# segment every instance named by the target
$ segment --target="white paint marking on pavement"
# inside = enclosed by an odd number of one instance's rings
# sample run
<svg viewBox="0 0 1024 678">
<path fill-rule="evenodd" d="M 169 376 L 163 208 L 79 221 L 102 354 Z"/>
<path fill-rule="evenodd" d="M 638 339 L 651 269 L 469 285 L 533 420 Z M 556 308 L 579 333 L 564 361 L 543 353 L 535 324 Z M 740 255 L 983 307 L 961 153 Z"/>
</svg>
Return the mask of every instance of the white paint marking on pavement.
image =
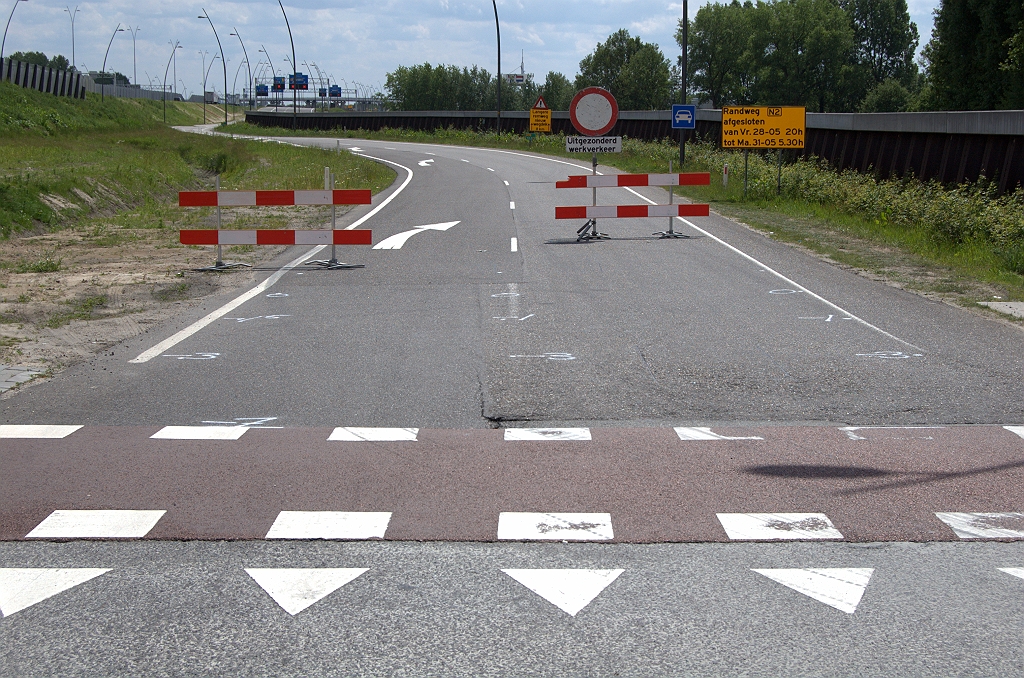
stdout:
<svg viewBox="0 0 1024 678">
<path fill-rule="evenodd" d="M 506 180 L 504 180 L 504 185 L 506 186 L 510 186 L 509 182 Z"/>
<path fill-rule="evenodd" d="M 511 210 L 515 210 L 516 209 L 514 201 L 510 201 L 510 208 Z"/>
<path fill-rule="evenodd" d="M 166 426 L 151 437 L 151 439 L 174 440 L 220 440 L 231 441 L 238 440 L 249 430 L 249 426 L 211 426 Z"/>
<path fill-rule="evenodd" d="M 565 440 L 580 441 L 588 441 L 592 440 L 590 428 L 505 428 L 504 440 L 509 441 Z"/>
<path fill-rule="evenodd" d="M 1024 438 L 1024 426 L 1004 426 L 1003 428 L 1013 433 L 1022 438 Z"/>
<path fill-rule="evenodd" d="M 517 252 L 518 250 L 518 238 L 512 236 L 511 241 L 511 252 Z"/>
<path fill-rule="evenodd" d="M 373 217 L 402 193 L 412 180 L 414 175 L 413 170 L 405 166 L 392 161 L 360 153 L 358 154 L 362 157 L 395 166 L 407 172 L 407 177 L 400 186 L 376 207 L 352 224 L 344 228 L 344 230 L 353 230 L 357 228 Z"/>
<path fill-rule="evenodd" d="M 583 569 L 502 569 L 504 573 L 571 616 L 574 616 L 588 605 L 625 571 L 621 569 L 605 570 Z"/>
<path fill-rule="evenodd" d="M 1024 513 L 969 513 L 944 512 L 934 514 L 952 529 L 960 539 L 968 540 L 981 539 L 1024 539 Z"/>
<path fill-rule="evenodd" d="M 144 537 L 151 531 L 166 512 L 162 510 L 58 510 L 53 512 L 31 531 L 25 538 L 30 539 L 123 539 Z"/>
<path fill-rule="evenodd" d="M 764 440 L 764 438 L 757 436 L 735 437 L 725 436 L 714 433 L 707 427 L 675 427 L 675 431 L 680 440 L 686 441 L 709 440 Z"/>
<path fill-rule="evenodd" d="M 872 427 L 841 427 L 840 430 L 845 431 L 850 440 L 867 440 L 868 438 L 858 434 L 857 431 L 876 430 L 924 430 L 943 429 L 946 427 L 938 426 L 915 426 L 893 427 L 876 426 Z M 922 439 L 933 440 L 932 436 L 917 438 Z"/>
<path fill-rule="evenodd" d="M 469 163 L 470 161 L 465 159 L 461 159 L 462 162 Z"/>
<path fill-rule="evenodd" d="M 358 427 L 339 427 L 334 429 L 327 441 L 362 442 L 383 442 L 406 441 L 417 441 L 419 428 L 380 428 Z"/>
<path fill-rule="evenodd" d="M 492 168 L 487 168 L 488 171 L 494 172 L 496 171 Z"/>
<path fill-rule="evenodd" d="M 369 568 L 329 568 L 307 569 L 292 568 L 282 569 L 260 568 L 246 568 L 245 572 L 279 605 L 293 617 L 366 572 Z"/>
<path fill-rule="evenodd" d="M 255 297 L 263 293 L 275 284 L 288 272 L 326 248 L 326 244 L 315 247 L 286 265 L 257 286 L 167 339 L 141 354 L 129 362 L 133 364 L 140 364 L 145 363 L 162 354 Z"/>
<path fill-rule="evenodd" d="M 402 248 L 411 237 L 428 230 L 439 231 L 443 232 L 449 230 L 460 223 L 460 221 L 449 222 L 420 226 L 408 231 L 393 235 L 380 242 L 372 248 L 375 250 L 397 250 Z"/>
<path fill-rule="evenodd" d="M 32 606 L 49 598 L 111 571 L 107 568 L 2 568 L 0 572 L 0 616 L 6 617 Z"/>
<path fill-rule="evenodd" d="M 718 513 L 717 517 L 731 540 L 764 541 L 829 540 L 844 538 L 825 514 L 817 513 Z"/>
<path fill-rule="evenodd" d="M 49 425 L 0 425 L 0 439 L 63 439 L 82 428 L 82 425 L 71 426 Z"/>
<path fill-rule="evenodd" d="M 611 515 L 607 513 L 550 513 L 502 512 L 499 517 L 497 539 L 505 541 L 596 541 L 610 540 L 614 538 Z"/>
<path fill-rule="evenodd" d="M 418 165 L 422 167 L 431 167 L 435 161 L 435 160 L 431 158 L 432 159 L 427 159 L 419 162 Z"/>
<path fill-rule="evenodd" d="M 1001 571 L 1005 573 L 1019 578 L 1024 579 L 1024 568 L 997 568 Z"/>
<path fill-rule="evenodd" d="M 854 614 L 873 574 L 874 568 L 805 568 L 803 569 L 753 569 L 753 571 L 811 598 L 848 614 Z"/>
<path fill-rule="evenodd" d="M 390 512 L 346 512 L 324 511 L 281 511 L 265 538 L 269 539 L 336 540 L 356 540 L 383 539 L 392 515 Z"/>
</svg>

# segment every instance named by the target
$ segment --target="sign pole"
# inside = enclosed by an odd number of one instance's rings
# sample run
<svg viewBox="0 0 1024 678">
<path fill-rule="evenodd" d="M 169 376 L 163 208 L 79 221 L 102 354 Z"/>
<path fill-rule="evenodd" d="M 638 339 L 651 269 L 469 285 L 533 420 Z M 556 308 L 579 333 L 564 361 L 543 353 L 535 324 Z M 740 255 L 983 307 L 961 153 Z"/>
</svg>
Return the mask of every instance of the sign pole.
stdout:
<svg viewBox="0 0 1024 678">
<path fill-rule="evenodd" d="M 687 105 L 687 69 L 688 33 L 688 0 L 683 0 L 682 48 L 681 69 L 681 104 Z M 679 167 L 681 172 L 684 166 L 685 160 L 685 148 L 686 130 L 681 128 L 680 132 L 679 153 Z"/>
<path fill-rule="evenodd" d="M 747 198 L 748 184 L 748 177 L 749 155 L 749 149 L 744 149 L 744 192 L 743 196 L 745 200 Z"/>
<path fill-rule="evenodd" d="M 781 180 L 782 158 L 782 149 L 780 148 L 777 152 L 778 167 L 777 168 L 777 195 L 781 197 Z"/>
<path fill-rule="evenodd" d="M 216 261 L 215 267 L 220 268 L 224 266 L 222 255 L 222 247 L 218 241 Z M 219 203 L 216 209 L 217 221 L 217 230 L 220 231 L 222 227 L 222 212 Z M 219 194 L 220 188 L 220 177 L 218 174 L 215 178 L 215 189 Z M 205 100 L 205 87 L 204 89 L 204 102 Z"/>
</svg>

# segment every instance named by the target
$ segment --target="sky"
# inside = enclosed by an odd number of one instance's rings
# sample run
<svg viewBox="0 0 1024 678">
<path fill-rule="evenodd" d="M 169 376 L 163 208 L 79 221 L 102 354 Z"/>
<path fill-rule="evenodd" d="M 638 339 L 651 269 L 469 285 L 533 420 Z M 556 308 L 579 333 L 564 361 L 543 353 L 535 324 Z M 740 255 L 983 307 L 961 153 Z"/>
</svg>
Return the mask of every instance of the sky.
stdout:
<svg viewBox="0 0 1024 678">
<path fill-rule="evenodd" d="M 316 73 L 311 64 L 343 86 L 361 85 L 382 90 L 387 73 L 402 65 L 441 63 L 497 70 L 493 5 L 485 0 L 294 0 L 284 3 L 294 36 L 298 71 Z M 121 72 L 145 86 L 162 83 L 174 40 L 182 43 L 176 61 L 179 92 L 198 93 L 202 88 L 204 55 L 207 69 L 219 50 L 209 23 L 198 18 L 205 8 L 220 35 L 228 65 L 228 90 L 240 92 L 246 79 L 242 47 L 231 33 L 238 30 L 255 72 L 266 51 L 278 73 L 290 72 L 291 49 L 281 9 L 275 1 L 226 2 L 215 0 L 118 0 L 79 4 L 74 26 L 75 58 L 81 70 L 101 70 L 108 42 L 114 34 L 106 67 Z M 497 0 L 501 25 L 502 73 L 517 72 L 524 58 L 526 71 L 541 81 L 550 70 L 574 78 L 580 60 L 620 27 L 658 46 L 673 62 L 678 51 L 673 35 L 682 12 L 681 3 L 662 0 Z M 17 4 L 3 53 L 29 50 L 72 57 L 71 16 L 64 6 L 45 0 L 26 0 Z M 912 20 L 918 24 L 922 48 L 930 36 L 936 0 L 908 0 Z M 219 61 L 209 74 L 218 91 L 223 91 L 224 73 Z M 5 22 L 15 2 L 0 0 L 1 20 Z M 689 5 L 691 20 L 704 1 L 692 0 Z M 138 30 L 133 41 L 131 32 L 113 33 L 118 25 Z"/>
</svg>

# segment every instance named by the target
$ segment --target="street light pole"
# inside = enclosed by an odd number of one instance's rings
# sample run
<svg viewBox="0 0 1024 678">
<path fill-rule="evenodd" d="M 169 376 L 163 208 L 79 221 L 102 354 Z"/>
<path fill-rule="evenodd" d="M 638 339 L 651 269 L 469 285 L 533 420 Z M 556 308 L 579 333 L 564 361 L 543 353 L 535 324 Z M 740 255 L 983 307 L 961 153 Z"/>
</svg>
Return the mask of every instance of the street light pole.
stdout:
<svg viewBox="0 0 1024 678">
<path fill-rule="evenodd" d="M 9 27 L 13 18 L 14 13 L 17 7 L 19 2 L 25 2 L 28 0 L 16 0 L 11 12 L 10 16 L 5 29 L 2 41 L 0 41 L 0 64 L 2 64 L 3 56 L 3 52 Z"/>
<path fill-rule="evenodd" d="M 497 42 L 497 119 L 496 124 L 497 134 L 500 135 L 501 131 L 501 55 L 500 32 L 500 26 L 496 4 L 496 0 L 492 0 L 496 24 Z"/>
<path fill-rule="evenodd" d="M 252 111 L 255 95 L 253 89 L 253 80 L 252 71 L 244 44 L 240 36 L 234 27 L 232 35 L 238 38 L 243 51 L 246 63 L 249 82 L 249 107 Z"/>
<path fill-rule="evenodd" d="M 270 93 L 274 92 L 273 91 L 274 79 L 276 76 L 276 72 L 273 66 L 271 58 L 268 52 L 265 47 L 261 42 L 261 48 L 259 51 L 265 55 L 268 61 L 269 66 L 271 71 L 271 89 Z M 276 111 L 276 103 L 275 105 L 275 113 Z"/>
<path fill-rule="evenodd" d="M 203 10 L 203 15 L 201 15 L 197 18 L 208 20 L 215 35 L 220 51 L 220 56 L 223 68 L 224 84 L 224 89 L 225 99 L 227 96 L 227 80 L 226 59 L 221 42 L 212 21 L 204 7 Z M 224 121 L 225 127 L 228 123 L 228 107 L 226 101 L 225 101 L 224 106 L 225 119 Z M 204 101 L 205 99 L 205 90 L 204 92 Z"/>
<path fill-rule="evenodd" d="M 203 82 L 203 89 L 204 111 L 204 124 L 206 124 L 206 91 L 209 73 L 213 66 L 216 60 L 220 59 L 220 55 L 215 54 L 211 62 L 210 66 L 206 69 Z"/>
<path fill-rule="evenodd" d="M 167 98 L 166 81 L 168 72 L 176 54 L 176 51 L 182 47 L 176 40 L 172 49 L 172 54 L 168 61 L 167 67 L 165 69 L 165 73 L 163 81 L 163 120 L 166 125 L 167 120 L 166 108 Z M 172 85 L 173 87 L 173 80 Z"/>
<path fill-rule="evenodd" d="M 72 53 L 73 55 L 71 63 L 72 67 L 76 69 L 75 42 L 75 19 L 77 14 L 80 11 L 77 5 L 73 13 L 68 5 L 65 11 L 69 14 L 71 19 L 72 39 Z"/>
<path fill-rule="evenodd" d="M 681 104 L 687 104 L 687 100 L 688 40 L 688 0 L 683 0 L 682 7 L 683 14 L 682 29 L 682 47 L 681 70 Z M 680 170 L 681 172 L 685 161 L 685 142 L 686 130 L 680 130 L 679 163 Z"/>
<path fill-rule="evenodd" d="M 292 58 L 291 62 L 293 70 L 292 84 L 293 90 L 293 129 L 297 129 L 297 69 L 294 42 L 288 19 L 281 0 L 279 0 L 279 5 L 284 16 L 291 44 L 292 52 Z"/>
<path fill-rule="evenodd" d="M 136 43 L 136 39 L 137 33 L 141 28 L 137 26 L 133 31 L 129 25 L 128 32 L 130 32 L 133 38 L 133 72 L 134 84 L 138 85 L 137 70 Z"/>
<path fill-rule="evenodd" d="M 121 28 L 119 23 L 108 43 L 108 47 L 106 51 L 101 71 L 101 75 L 106 75 L 106 63 L 113 40 L 117 32 L 126 32 Z M 101 101 L 105 100 L 105 83 L 101 87 Z M 116 77 L 115 79 L 115 86 L 116 84 Z"/>
</svg>

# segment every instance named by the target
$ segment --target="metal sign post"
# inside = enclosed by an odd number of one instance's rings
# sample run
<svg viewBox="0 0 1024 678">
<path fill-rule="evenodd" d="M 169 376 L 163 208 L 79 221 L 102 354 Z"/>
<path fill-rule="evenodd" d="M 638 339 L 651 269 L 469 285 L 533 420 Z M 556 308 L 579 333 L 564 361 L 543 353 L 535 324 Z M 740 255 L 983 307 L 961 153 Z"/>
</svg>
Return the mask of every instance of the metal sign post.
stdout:
<svg viewBox="0 0 1024 678">
<path fill-rule="evenodd" d="M 570 105 L 570 118 L 573 125 L 578 131 L 591 139 L 567 137 L 567 152 L 592 150 L 592 172 L 596 177 L 598 164 L 598 151 L 611 152 L 621 152 L 621 138 L 601 137 L 611 130 L 617 122 L 619 113 L 617 102 L 612 94 L 606 90 L 596 87 L 589 87 L 577 93 Z M 577 232 L 577 241 L 585 241 L 609 239 L 608 235 L 599 232 L 596 217 L 589 219 Z M 593 190 L 593 206 L 597 207 L 597 186 Z"/>
<path fill-rule="evenodd" d="M 218 240 L 215 265 L 198 269 L 200 271 L 224 271 L 244 267 L 251 267 L 251 265 L 239 262 L 224 262 L 222 255 L 222 247 Z M 219 204 L 216 208 L 216 229 L 218 232 L 222 230 L 222 213 Z M 215 190 L 219 192 L 220 188 L 220 175 L 215 176 Z"/>
<path fill-rule="evenodd" d="M 365 265 L 351 264 L 339 262 L 336 255 L 337 244 L 332 242 L 331 256 L 330 260 L 315 260 L 306 262 L 307 265 L 317 265 L 330 270 L 365 268 Z M 336 177 L 329 167 L 324 167 L 324 187 L 325 191 L 334 191 L 336 183 Z M 331 223 L 332 231 L 337 230 L 336 223 L 336 204 L 331 204 Z M 340 150 L 340 140 L 338 143 Z"/>
<path fill-rule="evenodd" d="M 668 221 L 669 225 L 667 231 L 653 233 L 663 239 L 689 239 L 691 236 L 675 232 L 674 229 L 674 222 L 675 216 L 669 216 Z M 669 205 L 674 205 L 674 192 L 675 184 L 669 184 Z M 673 174 L 673 161 L 670 160 L 669 174 Z M 707 180 L 710 182 L 710 178 Z"/>
</svg>

